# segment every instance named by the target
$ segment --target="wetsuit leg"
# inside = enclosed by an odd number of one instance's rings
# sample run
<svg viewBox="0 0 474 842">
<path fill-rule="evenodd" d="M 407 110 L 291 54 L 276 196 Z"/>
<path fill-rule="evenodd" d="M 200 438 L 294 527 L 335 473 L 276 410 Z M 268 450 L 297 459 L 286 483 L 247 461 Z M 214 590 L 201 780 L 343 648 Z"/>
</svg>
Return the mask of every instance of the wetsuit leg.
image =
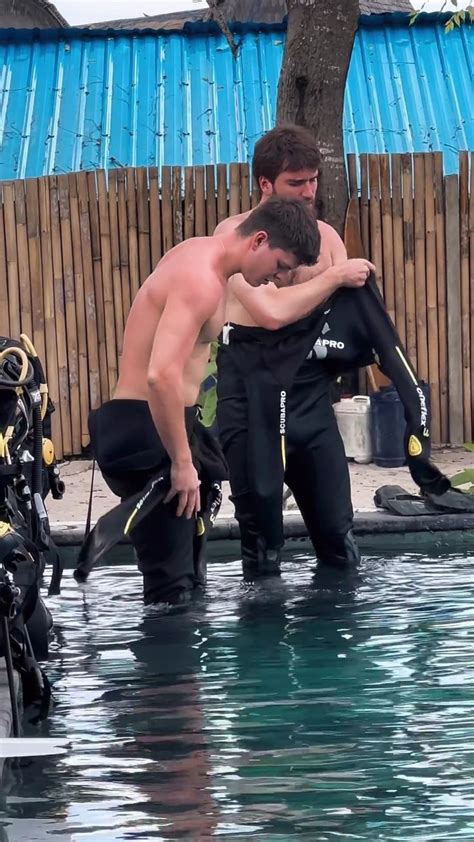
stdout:
<svg viewBox="0 0 474 842">
<path fill-rule="evenodd" d="M 218 362 L 218 394 L 217 421 L 220 441 L 228 467 L 231 497 L 235 510 L 235 516 L 239 524 L 243 571 L 245 577 L 252 579 L 260 575 L 274 575 L 279 573 L 279 562 L 280 550 L 267 550 L 265 540 L 258 527 L 255 496 L 251 488 L 247 456 L 248 450 L 248 422 L 247 395 L 244 382 L 224 350 L 219 351 Z"/>
<path fill-rule="evenodd" d="M 221 443 L 228 467 L 231 494 L 230 498 L 234 506 L 235 516 L 239 525 L 243 571 L 245 576 L 252 576 L 256 574 L 258 568 L 260 537 L 256 519 L 254 503 L 254 496 L 250 489 L 250 480 L 248 475 L 246 455 L 248 447 L 247 440 L 248 433 L 245 406 L 246 398 L 244 389 L 243 394 L 233 400 L 219 401 L 217 415 Z"/>
<path fill-rule="evenodd" d="M 99 466 L 108 485 L 115 494 L 125 499 L 142 490 L 150 478 L 156 475 L 167 463 L 166 453 L 157 435 L 146 403 L 137 401 L 111 401 L 98 410 L 90 423 L 91 441 Z M 164 602 L 175 604 L 187 601 L 195 584 L 194 553 L 195 520 L 176 516 L 176 500 L 157 506 L 132 532 L 130 538 L 136 552 L 139 569 L 143 576 L 144 598 L 146 604 Z"/>
<path fill-rule="evenodd" d="M 279 575 L 280 549 L 275 550 L 267 548 L 265 540 L 258 527 L 255 511 L 255 501 L 254 494 L 250 491 L 247 474 L 242 454 L 246 445 L 246 436 L 238 435 L 224 451 L 229 470 L 229 476 L 232 494 L 231 499 L 234 505 L 236 518 L 239 524 L 243 572 L 246 579 L 253 579 L 259 576 Z"/>
<path fill-rule="evenodd" d="M 301 447 L 289 452 L 288 459 L 286 481 L 293 493 L 299 507 L 319 561 L 335 565 L 349 565 L 357 563 L 360 557 L 352 532 L 353 522 L 353 512 L 351 498 L 350 478 L 343 444 L 332 409 L 325 413 L 324 424 L 314 436 L 310 447 Z"/>
<path fill-rule="evenodd" d="M 239 524 L 243 565 L 256 563 L 257 555 L 257 546 L 256 541 L 258 533 L 253 519 L 246 458 L 248 421 L 247 416 L 247 400 L 244 382 L 230 360 L 226 349 L 220 349 L 217 359 L 218 365 L 217 391 L 218 395 L 217 412 L 217 425 L 220 443 L 228 466 L 231 498 L 235 511 L 235 516 Z"/>
<path fill-rule="evenodd" d="M 138 568 L 143 576 L 143 587 L 145 604 L 162 602 L 179 603 L 185 600 L 185 595 L 191 592 L 195 585 L 194 568 L 194 550 L 195 520 L 176 516 L 176 501 L 171 501 L 168 505 L 160 504 L 131 532 L 130 539 L 136 553 Z M 143 489 L 152 473 L 140 471 L 135 472 L 130 469 L 127 473 L 110 475 L 104 471 L 103 478 L 114 493 L 120 492 L 119 496 L 124 500 Z"/>
<path fill-rule="evenodd" d="M 146 604 L 161 602 L 178 603 L 186 601 L 186 595 L 190 594 L 195 585 L 194 554 L 195 518 L 176 517 L 176 500 L 166 505 L 160 505 L 134 529 L 131 538 L 138 560 L 138 568 L 143 576 L 144 600 Z"/>
</svg>

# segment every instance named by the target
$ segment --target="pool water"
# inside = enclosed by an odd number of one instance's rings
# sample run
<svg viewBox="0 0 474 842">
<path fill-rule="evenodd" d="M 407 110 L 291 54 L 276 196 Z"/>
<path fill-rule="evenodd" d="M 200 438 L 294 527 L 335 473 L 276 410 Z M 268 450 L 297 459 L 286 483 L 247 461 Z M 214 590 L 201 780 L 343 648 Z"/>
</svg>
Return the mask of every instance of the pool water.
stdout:
<svg viewBox="0 0 474 842">
<path fill-rule="evenodd" d="M 474 557 L 365 558 L 357 574 L 315 573 L 311 558 L 296 553 L 284 563 L 283 578 L 252 587 L 241 584 L 239 561 L 210 564 L 208 592 L 187 615 L 161 616 L 141 605 L 140 578 L 133 566 L 111 566 L 94 571 L 86 588 L 79 588 L 68 571 L 61 596 L 49 600 L 57 624 L 56 638 L 48 670 L 56 701 L 55 710 L 37 734 L 69 738 L 70 748 L 65 755 L 37 759 L 25 766 L 7 770 L 0 799 L 0 842 L 23 840 L 204 840 L 220 836 L 239 841 L 252 835 L 258 840 L 474 840 Z"/>
</svg>

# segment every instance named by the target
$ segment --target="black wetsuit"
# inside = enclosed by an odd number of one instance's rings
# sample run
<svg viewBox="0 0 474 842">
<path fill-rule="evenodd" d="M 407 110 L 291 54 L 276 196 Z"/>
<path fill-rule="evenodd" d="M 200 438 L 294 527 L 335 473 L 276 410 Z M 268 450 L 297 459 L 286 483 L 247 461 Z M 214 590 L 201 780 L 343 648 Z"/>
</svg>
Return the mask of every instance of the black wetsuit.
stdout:
<svg viewBox="0 0 474 842">
<path fill-rule="evenodd" d="M 115 399 L 108 402 L 90 413 L 89 422 L 92 449 L 105 480 L 113 493 L 125 500 L 144 490 L 154 477 L 169 474 L 170 462 L 168 455 L 157 433 L 147 401 Z M 139 569 L 143 575 L 145 603 L 178 602 L 197 585 L 202 584 L 201 566 L 201 543 L 196 540 L 196 518 L 176 517 L 176 499 L 167 504 L 160 503 L 130 531 L 130 539 L 136 551 Z M 186 428 L 195 466 L 201 480 L 201 509 L 205 510 L 213 482 L 220 483 L 227 475 L 226 466 L 217 442 L 206 433 L 204 449 L 201 442 L 204 432 L 196 408 L 187 408 L 185 412 Z M 121 521 L 119 509 L 117 517 L 110 528 L 117 529 Z M 94 563 L 94 558 L 88 560 L 88 567 Z"/>
<path fill-rule="evenodd" d="M 341 289 L 323 307 L 296 323 L 276 331 L 232 325 L 228 326 L 218 354 L 218 406 L 217 417 L 220 439 L 228 465 L 233 500 L 240 527 L 244 568 L 265 572 L 277 571 L 279 553 L 283 544 L 282 491 L 284 480 L 293 492 L 319 559 L 331 563 L 357 561 L 358 552 L 351 533 L 353 517 L 347 461 L 332 406 L 330 388 L 333 376 L 377 361 L 396 386 L 404 405 L 407 424 L 407 461 L 414 480 L 425 490 L 439 488 L 447 481 L 429 461 L 429 421 L 424 397 L 372 277 L 364 290 Z"/>
</svg>

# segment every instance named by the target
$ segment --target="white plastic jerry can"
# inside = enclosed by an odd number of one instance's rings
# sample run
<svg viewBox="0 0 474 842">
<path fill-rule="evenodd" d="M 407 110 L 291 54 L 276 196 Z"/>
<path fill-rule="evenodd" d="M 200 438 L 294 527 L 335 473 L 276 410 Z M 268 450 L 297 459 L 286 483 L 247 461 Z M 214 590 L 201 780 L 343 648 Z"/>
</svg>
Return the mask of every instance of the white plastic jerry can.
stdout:
<svg viewBox="0 0 474 842">
<path fill-rule="evenodd" d="M 370 397 L 362 395 L 357 395 L 350 398 L 343 398 L 333 406 L 338 426 L 342 437 L 347 458 L 353 458 L 356 463 L 366 464 L 371 462 L 373 450 L 372 445 L 371 410 Z"/>
</svg>

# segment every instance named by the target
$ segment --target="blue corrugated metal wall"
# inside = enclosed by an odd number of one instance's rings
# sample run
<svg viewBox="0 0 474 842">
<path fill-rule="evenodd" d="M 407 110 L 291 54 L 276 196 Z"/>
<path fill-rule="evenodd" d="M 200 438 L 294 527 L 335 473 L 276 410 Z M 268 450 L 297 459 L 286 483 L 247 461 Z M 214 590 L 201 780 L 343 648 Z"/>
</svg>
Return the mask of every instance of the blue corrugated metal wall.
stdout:
<svg viewBox="0 0 474 842">
<path fill-rule="evenodd" d="M 179 33 L 153 32 L 120 32 L 94 33 L 82 30 L 27 33 L 0 29 L 0 179 L 127 165 L 202 164 L 250 159 L 256 139 L 274 123 L 278 79 L 286 36 L 282 28 L 241 27 L 238 36 L 242 44 L 238 60 L 234 61 L 224 38 L 214 30 L 197 26 Z M 370 17 L 362 20 L 355 44 L 348 79 L 344 120 L 345 147 L 347 152 L 444 151 L 446 171 L 456 171 L 458 149 L 474 149 L 474 28 L 467 26 L 446 36 L 437 17 L 412 28 L 399 16 Z"/>
<path fill-rule="evenodd" d="M 420 25 L 367 26 L 361 28 L 355 41 L 346 91 L 344 118 L 344 138 L 347 152 L 407 152 L 440 151 L 444 152 L 446 172 L 453 172 L 458 170 L 458 151 L 462 149 L 474 150 L 474 27 L 468 25 L 448 33 L 444 31 L 443 21 Z"/>
</svg>

